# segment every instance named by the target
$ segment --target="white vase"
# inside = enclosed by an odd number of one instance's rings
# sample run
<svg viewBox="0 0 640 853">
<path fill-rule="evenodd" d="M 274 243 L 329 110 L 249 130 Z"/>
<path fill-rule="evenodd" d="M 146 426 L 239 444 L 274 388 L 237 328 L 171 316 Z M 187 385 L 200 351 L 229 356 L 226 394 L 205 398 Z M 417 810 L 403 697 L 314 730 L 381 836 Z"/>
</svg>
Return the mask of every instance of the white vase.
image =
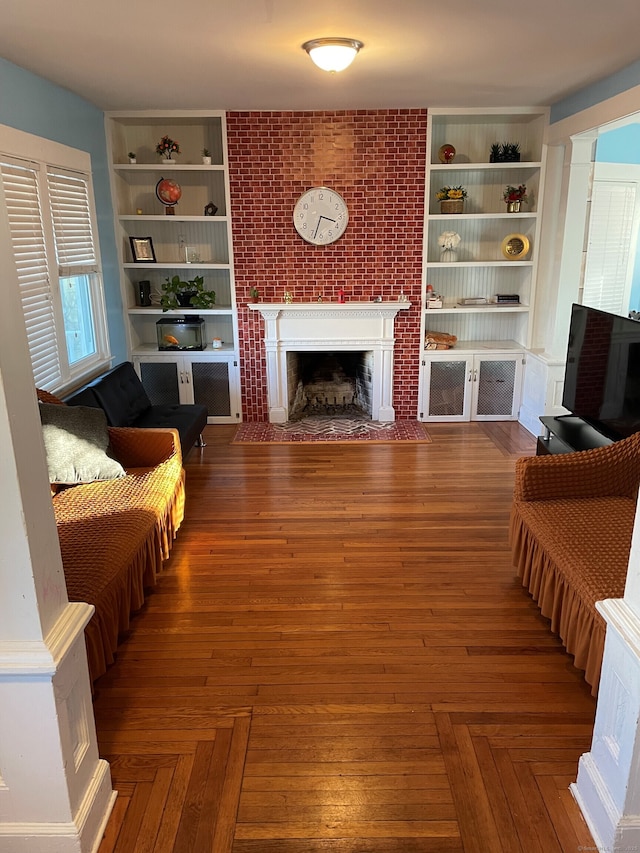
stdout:
<svg viewBox="0 0 640 853">
<path fill-rule="evenodd" d="M 173 159 L 168 158 L 164 158 L 162 162 L 164 166 L 165 165 L 173 165 L 177 162 Z"/>
<path fill-rule="evenodd" d="M 203 155 L 202 160 L 203 165 L 211 165 L 212 159 L 210 156 L 204 156 Z"/>
<path fill-rule="evenodd" d="M 457 262 L 457 256 L 455 250 L 451 249 L 445 249 L 441 251 L 440 262 L 443 263 L 450 263 Z"/>
</svg>

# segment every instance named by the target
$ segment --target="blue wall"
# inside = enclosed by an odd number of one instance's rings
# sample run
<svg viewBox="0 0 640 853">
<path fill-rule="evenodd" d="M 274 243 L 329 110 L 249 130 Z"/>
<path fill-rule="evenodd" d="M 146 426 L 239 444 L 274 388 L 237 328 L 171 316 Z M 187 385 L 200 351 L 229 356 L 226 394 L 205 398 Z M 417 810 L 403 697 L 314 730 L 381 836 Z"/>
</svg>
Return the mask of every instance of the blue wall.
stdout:
<svg viewBox="0 0 640 853">
<path fill-rule="evenodd" d="M 127 359 L 127 352 L 123 315 L 108 168 L 103 112 L 82 98 L 36 75 L 0 58 L 0 123 L 63 144 L 88 152 L 91 156 L 100 248 L 102 262 L 111 351 L 116 363 Z"/>
<path fill-rule="evenodd" d="M 578 91 L 553 105 L 550 111 L 550 120 L 552 124 L 634 87 L 640 84 L 640 61 L 637 61 L 618 72 Z"/>
<path fill-rule="evenodd" d="M 640 116 L 639 123 L 626 125 L 600 134 L 597 140 L 595 161 L 600 162 L 630 164 L 640 164 Z"/>
</svg>

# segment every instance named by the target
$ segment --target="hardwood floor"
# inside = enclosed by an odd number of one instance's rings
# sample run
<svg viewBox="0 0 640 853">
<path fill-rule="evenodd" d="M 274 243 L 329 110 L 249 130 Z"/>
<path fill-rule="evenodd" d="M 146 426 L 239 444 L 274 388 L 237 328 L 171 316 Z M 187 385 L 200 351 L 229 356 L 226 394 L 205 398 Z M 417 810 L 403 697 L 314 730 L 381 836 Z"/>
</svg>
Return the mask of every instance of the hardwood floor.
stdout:
<svg viewBox="0 0 640 853">
<path fill-rule="evenodd" d="M 230 445 L 235 427 L 208 427 L 205 451 L 194 450 L 187 461 L 187 514 L 164 574 L 119 652 L 117 662 L 97 684 L 95 708 L 101 754 L 111 762 L 114 786 L 120 793 L 99 853 L 522 853 L 565 853 L 594 845 L 567 787 L 575 779 L 578 757 L 589 749 L 595 705 L 589 689 L 514 574 L 507 535 L 515 458 L 534 452 L 534 439 L 516 424 L 429 424 L 432 443 L 264 445 Z"/>
</svg>

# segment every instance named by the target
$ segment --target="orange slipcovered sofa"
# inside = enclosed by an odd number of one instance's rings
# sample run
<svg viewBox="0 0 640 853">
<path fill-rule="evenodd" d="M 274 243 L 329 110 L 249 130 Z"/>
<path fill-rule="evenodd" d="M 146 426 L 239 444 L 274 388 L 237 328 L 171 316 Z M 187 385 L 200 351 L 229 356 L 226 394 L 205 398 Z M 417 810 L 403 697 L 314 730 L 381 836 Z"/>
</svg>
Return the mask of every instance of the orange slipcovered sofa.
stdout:
<svg viewBox="0 0 640 853">
<path fill-rule="evenodd" d="M 89 669 L 92 682 L 102 675 L 113 661 L 119 636 L 129 628 L 131 615 L 143 605 L 146 590 L 153 587 L 163 563 L 168 557 L 173 540 L 184 516 L 184 474 L 178 430 L 108 427 L 110 451 L 126 470 L 126 476 L 116 479 L 67 486 L 61 489 L 52 486 L 52 497 L 69 600 L 86 602 L 94 606 L 95 611 L 85 630 Z M 63 403 L 48 392 L 38 391 L 38 399 L 45 403 Z"/>
<path fill-rule="evenodd" d="M 581 452 L 521 458 L 516 463 L 514 498 L 511 515 L 511 542 L 514 564 L 523 583 L 540 607 L 542 614 L 551 620 L 551 628 L 560 638 L 596 695 L 599 682 L 605 635 L 605 621 L 595 608 L 595 601 L 623 597 L 626 580 L 640 475 L 640 432 L 607 446 Z"/>
</svg>

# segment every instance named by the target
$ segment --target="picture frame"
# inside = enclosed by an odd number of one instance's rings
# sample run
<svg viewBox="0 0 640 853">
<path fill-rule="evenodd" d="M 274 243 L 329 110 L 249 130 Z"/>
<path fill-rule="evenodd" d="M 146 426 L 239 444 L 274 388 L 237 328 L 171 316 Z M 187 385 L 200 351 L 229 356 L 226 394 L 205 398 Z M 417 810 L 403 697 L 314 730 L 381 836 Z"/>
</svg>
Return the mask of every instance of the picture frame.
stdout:
<svg viewBox="0 0 640 853">
<path fill-rule="evenodd" d="M 502 256 L 508 260 L 525 260 L 530 250 L 530 242 L 527 236 L 522 234 L 514 233 L 506 236 L 503 240 L 501 246 Z"/>
<path fill-rule="evenodd" d="M 133 260 L 134 263 L 156 263 L 156 257 L 151 237 L 138 237 L 130 236 L 129 238 Z"/>
<path fill-rule="evenodd" d="M 185 258 L 185 263 L 190 264 L 197 264 L 201 262 L 200 254 L 197 247 L 189 246 L 184 246 Z"/>
</svg>

